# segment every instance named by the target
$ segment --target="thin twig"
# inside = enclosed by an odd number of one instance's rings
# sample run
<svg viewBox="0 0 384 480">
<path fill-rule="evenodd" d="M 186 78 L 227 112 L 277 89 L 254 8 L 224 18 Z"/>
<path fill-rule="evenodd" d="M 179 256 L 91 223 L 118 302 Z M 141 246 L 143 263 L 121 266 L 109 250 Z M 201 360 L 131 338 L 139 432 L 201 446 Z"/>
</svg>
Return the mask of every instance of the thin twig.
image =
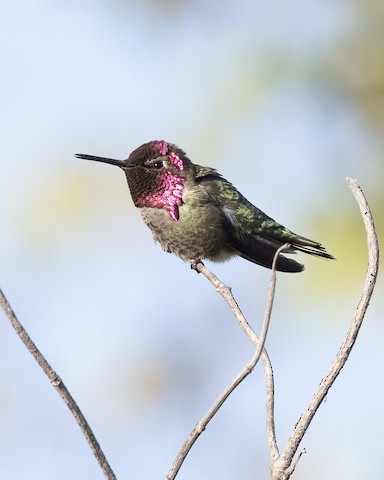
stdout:
<svg viewBox="0 0 384 480">
<path fill-rule="evenodd" d="M 262 326 L 260 338 L 258 338 L 246 320 L 233 296 L 230 288 L 224 284 L 214 275 L 200 262 L 193 266 L 198 272 L 203 273 L 216 289 L 223 297 L 229 306 L 240 326 L 257 349 L 251 359 L 232 381 L 228 387 L 224 390 L 207 412 L 195 426 L 179 452 L 170 470 L 165 478 L 168 480 L 174 480 L 181 466 L 193 445 L 226 400 L 239 384 L 252 372 L 260 357 L 262 358 L 266 376 L 267 392 L 267 419 L 268 441 L 270 446 L 272 458 L 278 457 L 278 451 L 275 436 L 273 413 L 274 399 L 273 376 L 271 365 L 266 351 L 264 347 L 269 325 L 273 303 L 276 281 L 276 263 L 279 253 L 289 247 L 288 243 L 277 250 L 273 260 L 271 277 L 266 308 Z"/>
<path fill-rule="evenodd" d="M 44 372 L 67 406 L 79 425 L 102 470 L 108 480 L 116 480 L 116 477 L 109 464 L 97 440 L 79 407 L 66 387 L 57 373 L 52 368 L 30 337 L 16 316 L 12 308 L 2 290 L 0 288 L 0 304 L 18 335 Z"/>
<path fill-rule="evenodd" d="M 199 262 L 193 266 L 194 269 L 205 276 L 212 284 L 215 288 L 218 293 L 222 296 L 228 305 L 235 317 L 239 325 L 252 343 L 257 348 L 259 344 L 259 340 L 255 333 L 245 318 L 238 304 L 233 296 L 231 288 L 226 285 L 221 281 L 201 262 Z"/>
<path fill-rule="evenodd" d="M 266 349 L 264 347 L 260 358 L 263 364 L 266 383 L 266 424 L 267 436 L 270 453 L 272 459 L 276 459 L 279 455 L 276 439 L 275 431 L 274 412 L 274 380 L 272 366 Z M 232 293 L 231 288 L 226 285 L 217 278 L 202 262 L 195 266 L 196 270 L 203 274 L 212 284 L 221 295 L 229 306 L 238 323 L 246 335 L 257 349 L 259 344 L 259 340 L 255 333 L 246 320 Z M 268 298 L 270 297 L 270 292 L 274 289 L 275 275 L 272 270 Z M 286 246 L 281 247 L 285 248 Z"/>
<path fill-rule="evenodd" d="M 286 480 L 290 478 L 296 466 L 297 462 L 292 460 L 317 410 L 345 364 L 354 345 L 364 318 L 365 313 L 372 295 L 377 277 L 379 261 L 379 248 L 372 215 L 367 202 L 361 189 L 355 179 L 347 178 L 347 182 L 359 206 L 364 223 L 367 237 L 368 249 L 368 267 L 363 291 L 355 313 L 345 339 L 330 367 L 328 372 L 321 382 L 318 389 L 314 394 L 307 408 L 298 421 L 295 427 L 293 435 L 289 439 L 284 451 L 281 455 L 272 465 L 272 480 Z"/>
</svg>

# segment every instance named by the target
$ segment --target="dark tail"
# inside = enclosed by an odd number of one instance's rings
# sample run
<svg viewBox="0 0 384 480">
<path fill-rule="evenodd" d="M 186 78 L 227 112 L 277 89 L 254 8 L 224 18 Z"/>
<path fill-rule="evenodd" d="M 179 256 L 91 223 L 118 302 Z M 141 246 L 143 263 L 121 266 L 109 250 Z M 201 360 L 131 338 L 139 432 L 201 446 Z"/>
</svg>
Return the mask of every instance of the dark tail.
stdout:
<svg viewBox="0 0 384 480">
<path fill-rule="evenodd" d="M 256 235 L 232 238 L 232 246 L 236 251 L 238 255 L 247 260 L 267 268 L 272 268 L 272 264 L 274 256 L 278 248 L 285 243 L 278 241 L 272 240 Z M 290 243 L 291 248 L 283 253 L 293 253 L 297 250 L 308 254 L 327 259 L 335 259 L 332 255 L 328 254 L 322 245 L 304 237 L 298 236 Z M 280 254 L 277 260 L 276 268 L 279 271 L 292 273 L 304 271 L 304 266 L 296 261 L 281 254 Z"/>
<path fill-rule="evenodd" d="M 327 252 L 324 246 L 317 242 L 311 240 L 305 237 L 297 236 L 291 244 L 293 249 L 315 256 L 322 258 L 329 259 L 336 259 Z"/>
<path fill-rule="evenodd" d="M 267 239 L 256 235 L 254 236 L 248 236 L 240 238 L 232 239 L 232 246 L 239 256 L 247 260 L 267 268 L 272 268 L 273 260 L 277 250 L 283 243 L 272 242 Z M 303 265 L 281 254 L 277 258 L 276 268 L 278 271 L 294 273 L 295 272 L 300 272 L 304 269 Z"/>
</svg>

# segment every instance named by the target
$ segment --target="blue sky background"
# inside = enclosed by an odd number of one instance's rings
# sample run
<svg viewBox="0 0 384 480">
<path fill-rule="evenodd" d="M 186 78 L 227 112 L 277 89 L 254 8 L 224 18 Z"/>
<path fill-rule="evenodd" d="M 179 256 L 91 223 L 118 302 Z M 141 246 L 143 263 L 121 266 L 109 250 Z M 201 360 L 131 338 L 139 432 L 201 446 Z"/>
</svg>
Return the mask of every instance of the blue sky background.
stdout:
<svg viewBox="0 0 384 480">
<path fill-rule="evenodd" d="M 279 275 L 271 328 L 267 344 L 276 377 L 276 426 L 281 449 L 337 351 L 356 307 L 366 270 L 366 250 L 363 228 L 356 204 L 344 181 L 346 176 L 356 177 L 369 198 L 380 235 L 383 230 L 383 88 L 384 13 L 380 2 L 218 1 L 7 1 L 0 6 L 1 72 L 0 250 L 1 286 L 28 332 L 71 391 L 94 430 L 118 478 L 163 478 L 190 430 L 222 390 L 252 356 L 252 348 L 221 299 L 207 282 L 175 257 L 162 253 L 133 205 L 122 172 L 109 166 L 77 160 L 76 152 L 124 159 L 138 145 L 156 138 L 179 144 L 194 162 L 215 167 L 261 209 L 291 229 L 325 244 L 338 262 L 328 262 L 299 255 L 307 270 L 299 275 Z M 73 418 L 2 315 L 0 325 L 0 477 L 12 479 L 104 478 Z M 307 448 L 293 477 L 298 480 L 379 478 L 382 471 L 383 392 L 383 284 L 380 280 L 365 322 L 349 361 L 323 404 L 301 446 Z M 268 478 L 269 460 L 265 435 L 263 372 L 259 366 L 229 399 L 191 451 L 179 475 L 180 479 Z M 208 266 L 231 287 L 250 323 L 258 330 L 263 316 L 270 272 L 238 259 L 225 264 Z"/>
</svg>

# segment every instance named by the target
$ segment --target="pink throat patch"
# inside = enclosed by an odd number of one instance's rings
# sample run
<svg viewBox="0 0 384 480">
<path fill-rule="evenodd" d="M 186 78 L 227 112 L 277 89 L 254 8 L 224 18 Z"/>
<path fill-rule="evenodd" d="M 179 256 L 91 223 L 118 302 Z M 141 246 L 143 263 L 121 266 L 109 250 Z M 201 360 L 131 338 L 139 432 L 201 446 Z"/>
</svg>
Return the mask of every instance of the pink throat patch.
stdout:
<svg viewBox="0 0 384 480">
<path fill-rule="evenodd" d="M 179 208 L 183 203 L 182 197 L 184 188 L 185 179 L 180 177 L 169 171 L 164 171 L 161 184 L 157 191 L 151 195 L 147 195 L 138 199 L 138 206 L 142 207 L 144 206 L 156 208 L 162 208 L 166 210 L 174 221 L 179 221 Z"/>
</svg>

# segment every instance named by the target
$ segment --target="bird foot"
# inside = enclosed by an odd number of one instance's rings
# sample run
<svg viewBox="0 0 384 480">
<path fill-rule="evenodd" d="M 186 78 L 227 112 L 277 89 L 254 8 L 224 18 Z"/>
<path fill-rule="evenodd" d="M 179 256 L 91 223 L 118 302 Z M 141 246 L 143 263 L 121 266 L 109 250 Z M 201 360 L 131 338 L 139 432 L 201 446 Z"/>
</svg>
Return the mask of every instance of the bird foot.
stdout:
<svg viewBox="0 0 384 480">
<path fill-rule="evenodd" d="M 196 261 L 191 261 L 191 269 L 197 271 L 195 272 L 200 273 L 198 269 L 198 265 L 201 264 L 203 265 L 203 262 L 200 260 Z"/>
</svg>

